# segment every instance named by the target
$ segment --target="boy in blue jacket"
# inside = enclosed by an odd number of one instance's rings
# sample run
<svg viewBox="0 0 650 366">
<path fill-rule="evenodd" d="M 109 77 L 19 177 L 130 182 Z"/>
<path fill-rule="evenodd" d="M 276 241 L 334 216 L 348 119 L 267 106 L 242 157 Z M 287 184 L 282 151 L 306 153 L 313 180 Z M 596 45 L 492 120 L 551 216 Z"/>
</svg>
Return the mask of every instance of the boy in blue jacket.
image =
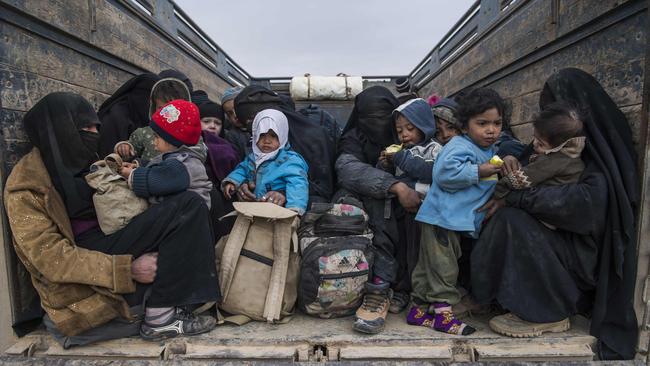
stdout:
<svg viewBox="0 0 650 366">
<path fill-rule="evenodd" d="M 222 182 L 222 191 L 229 200 L 233 195 L 243 184 L 247 184 L 250 191 L 254 193 L 257 201 L 271 202 L 295 211 L 301 215 L 306 211 L 309 199 L 308 166 L 300 154 L 291 150 L 288 141 L 289 126 L 287 118 L 282 112 L 272 109 L 266 109 L 257 114 L 253 122 L 253 152 L 230 173 Z"/>
<path fill-rule="evenodd" d="M 422 223 L 421 243 L 418 262 L 412 274 L 413 304 L 406 319 L 409 324 L 431 327 L 442 332 L 458 335 L 469 335 L 476 330 L 455 317 L 451 306 L 460 302 L 460 295 L 456 287 L 458 272 L 458 259 L 461 255 L 460 234 L 476 238 L 486 213 L 477 211 L 489 200 L 495 188 L 500 167 L 488 163 L 496 151 L 494 145 L 501 131 L 504 102 L 494 90 L 481 88 L 471 92 L 461 100 L 457 113 L 464 134 L 452 138 L 437 157 L 433 170 L 433 183 L 415 219 Z M 435 314 L 426 313 L 430 303 Z"/>
</svg>

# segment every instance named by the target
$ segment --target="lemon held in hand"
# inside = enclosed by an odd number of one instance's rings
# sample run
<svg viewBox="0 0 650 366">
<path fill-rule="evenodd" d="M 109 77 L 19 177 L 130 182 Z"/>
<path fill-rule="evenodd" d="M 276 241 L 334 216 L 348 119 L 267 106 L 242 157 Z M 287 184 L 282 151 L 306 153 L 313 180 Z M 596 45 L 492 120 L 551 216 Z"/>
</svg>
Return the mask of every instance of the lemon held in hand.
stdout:
<svg viewBox="0 0 650 366">
<path fill-rule="evenodd" d="M 489 161 L 489 163 L 498 167 L 501 167 L 504 163 L 504 162 L 498 155 L 494 155 Z"/>
<path fill-rule="evenodd" d="M 402 145 L 396 144 L 395 144 L 388 146 L 385 150 L 386 154 L 394 154 L 402 150 Z"/>
</svg>

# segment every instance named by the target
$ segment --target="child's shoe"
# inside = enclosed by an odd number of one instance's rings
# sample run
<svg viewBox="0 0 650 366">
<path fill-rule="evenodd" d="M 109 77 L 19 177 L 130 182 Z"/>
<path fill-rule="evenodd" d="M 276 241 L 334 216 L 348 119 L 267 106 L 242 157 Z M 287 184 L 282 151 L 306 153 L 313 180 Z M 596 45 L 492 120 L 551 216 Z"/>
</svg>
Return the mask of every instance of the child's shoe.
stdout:
<svg viewBox="0 0 650 366">
<path fill-rule="evenodd" d="M 368 282 L 366 285 L 366 293 L 364 297 L 363 303 L 359 309 L 357 309 L 353 329 L 360 332 L 370 334 L 376 334 L 381 332 L 384 328 L 385 321 L 392 296 L 392 291 L 390 288 L 390 284 L 386 282 L 379 284 Z"/>
<path fill-rule="evenodd" d="M 469 335 L 475 332 L 476 329 L 466 324 L 455 317 L 450 304 L 442 302 L 438 303 L 433 303 L 434 312 L 435 310 L 433 328 L 438 331 L 450 334 L 459 335 Z"/>
<path fill-rule="evenodd" d="M 430 314 L 425 310 L 421 307 L 417 305 L 412 305 L 407 315 L 407 323 L 410 325 L 432 327 L 434 318 L 433 314 Z"/>
</svg>

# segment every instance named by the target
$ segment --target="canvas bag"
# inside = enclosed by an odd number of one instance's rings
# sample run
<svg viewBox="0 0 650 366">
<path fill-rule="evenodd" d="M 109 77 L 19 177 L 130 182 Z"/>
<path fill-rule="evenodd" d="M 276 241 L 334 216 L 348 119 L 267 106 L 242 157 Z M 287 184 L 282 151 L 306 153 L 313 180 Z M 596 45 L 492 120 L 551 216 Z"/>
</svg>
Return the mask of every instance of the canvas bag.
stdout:
<svg viewBox="0 0 650 366">
<path fill-rule="evenodd" d="M 307 314 L 325 318 L 343 317 L 353 314 L 363 301 L 364 288 L 369 276 L 369 271 L 372 260 L 371 247 L 373 234 L 368 225 L 368 216 L 361 208 L 348 204 L 313 203 L 311 208 L 303 217 L 299 231 L 300 244 L 302 257 L 299 290 L 299 308 Z"/>
<path fill-rule="evenodd" d="M 134 192 L 130 189 L 125 178 L 118 173 L 122 165 L 122 158 L 117 154 L 110 154 L 103 160 L 98 161 L 91 165 L 90 169 L 90 173 L 85 176 L 87 183 L 96 191 L 93 195 L 93 201 L 100 228 L 104 234 L 109 235 L 125 227 L 130 221 L 134 217 L 145 211 L 149 205 L 147 200 L 136 196 Z"/>
<path fill-rule="evenodd" d="M 238 323 L 244 323 L 241 318 L 270 322 L 277 322 L 288 315 L 292 314 L 297 296 L 297 289 L 300 261 L 296 231 L 299 223 L 298 214 L 293 211 L 271 203 L 259 202 L 233 202 L 236 211 L 226 216 L 237 214 L 237 218 L 229 236 L 221 238 L 217 245 L 217 263 L 219 274 L 219 281 L 223 298 L 219 308 L 232 315 L 240 315 Z"/>
</svg>

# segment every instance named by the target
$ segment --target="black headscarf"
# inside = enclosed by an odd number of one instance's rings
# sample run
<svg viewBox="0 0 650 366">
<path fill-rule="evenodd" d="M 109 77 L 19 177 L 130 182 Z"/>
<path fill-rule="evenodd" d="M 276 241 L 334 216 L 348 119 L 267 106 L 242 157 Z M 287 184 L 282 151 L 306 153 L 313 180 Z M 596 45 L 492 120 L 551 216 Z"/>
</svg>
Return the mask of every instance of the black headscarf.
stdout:
<svg viewBox="0 0 650 366">
<path fill-rule="evenodd" d="M 101 119 L 111 109 L 113 105 L 126 100 L 128 105 L 129 115 L 130 120 L 136 125 L 136 128 L 148 126 L 150 120 L 149 109 L 149 100 L 152 87 L 160 78 L 157 75 L 150 73 L 146 73 L 133 77 L 124 84 L 107 99 L 100 107 L 97 113 Z"/>
<path fill-rule="evenodd" d="M 540 105 L 542 109 L 551 102 L 562 101 L 573 104 L 579 108 L 583 114 L 585 132 L 588 140 L 583 159 L 595 163 L 607 178 L 608 186 L 608 210 L 607 221 L 600 244 L 600 260 L 597 277 L 598 281 L 595 296 L 591 322 L 591 334 L 599 339 L 601 356 L 606 359 L 624 358 L 629 360 L 634 357 L 638 334 L 637 321 L 633 305 L 636 274 L 636 214 L 639 201 L 639 190 L 637 176 L 636 154 L 634 150 L 631 130 L 626 118 L 602 87 L 591 75 L 579 69 L 566 68 L 553 75 L 546 81 L 540 99 Z"/>
<path fill-rule="evenodd" d="M 62 198 L 70 218 L 94 218 L 94 210 L 92 202 L 92 190 L 85 181 L 84 176 L 91 164 L 98 159 L 97 153 L 99 138 L 99 134 L 84 131 L 80 129 L 93 125 L 100 125 L 99 120 L 91 104 L 78 94 L 57 92 L 47 95 L 38 102 L 28 111 L 23 120 L 26 133 L 31 143 L 40 151 L 42 159 L 55 188 Z"/>
<path fill-rule="evenodd" d="M 330 143 L 327 130 L 317 123 L 292 109 L 285 99 L 281 98 L 277 93 L 264 87 L 256 85 L 251 85 L 242 90 L 235 99 L 235 109 L 238 119 L 242 122 L 251 121 L 258 112 L 268 108 L 276 109 L 282 111 L 287 117 L 289 125 L 289 140 L 291 147 L 305 159 L 309 167 L 310 195 L 329 200 L 334 192 L 334 184 L 335 180 L 333 167 L 336 154 L 336 146 Z"/>
<path fill-rule="evenodd" d="M 190 92 L 190 93 L 193 92 L 193 85 L 190 79 L 183 73 L 177 70 L 172 69 L 168 69 L 160 72 L 158 75 L 161 79 L 168 78 L 175 78 L 180 80 L 186 85 Z"/>
<path fill-rule="evenodd" d="M 398 141 L 395 128 L 392 114 L 394 110 L 399 104 L 398 100 L 387 88 L 380 86 L 373 86 L 365 90 L 356 96 L 354 106 L 347 123 L 342 133 L 343 139 L 349 134 L 356 134 L 361 145 L 356 149 L 352 146 L 348 146 L 350 151 L 340 151 L 351 153 L 366 162 L 375 165 L 381 151 L 388 146 Z M 341 149 L 348 150 L 342 143 Z M 363 157 L 357 154 L 362 153 Z"/>
</svg>

